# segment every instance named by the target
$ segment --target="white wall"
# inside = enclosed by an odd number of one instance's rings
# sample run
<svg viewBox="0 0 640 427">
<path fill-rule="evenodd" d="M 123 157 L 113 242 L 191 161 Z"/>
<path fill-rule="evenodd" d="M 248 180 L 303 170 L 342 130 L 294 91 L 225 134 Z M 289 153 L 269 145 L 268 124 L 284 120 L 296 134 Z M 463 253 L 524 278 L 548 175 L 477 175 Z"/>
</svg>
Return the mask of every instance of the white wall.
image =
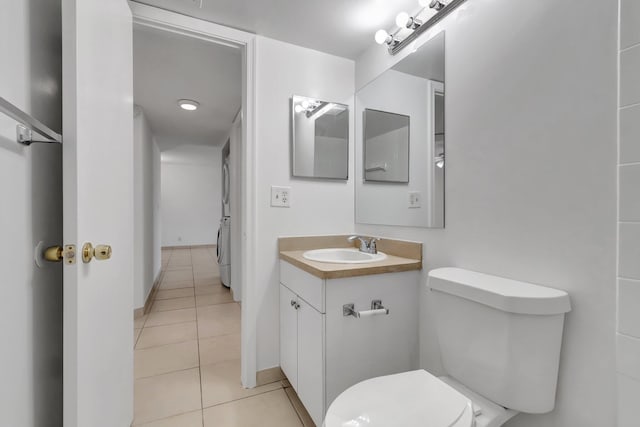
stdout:
<svg viewBox="0 0 640 427">
<path fill-rule="evenodd" d="M 606 427 L 616 424 L 615 343 L 616 102 L 616 2 L 533 0 L 470 0 L 439 25 L 446 30 L 446 116 L 447 124 L 446 203 L 446 226 L 444 230 L 356 225 L 358 232 L 424 241 L 425 271 L 442 266 L 455 266 L 564 289 L 570 293 L 573 307 L 566 320 L 556 409 L 548 415 L 518 415 L 507 426 Z M 357 61 L 356 77 L 359 88 L 401 58 L 389 56 L 383 47 L 374 46 Z M 425 309 L 421 323 L 426 338 L 422 343 L 423 366 L 437 373 L 441 372 L 437 343 Z M 423 292 L 422 308 L 427 307 Z"/>
<path fill-rule="evenodd" d="M 257 370 L 279 366 L 279 310 L 278 288 L 279 278 L 277 240 L 278 236 L 293 235 L 348 233 L 353 229 L 354 207 L 353 162 L 350 161 L 349 181 L 292 179 L 290 175 L 290 98 L 293 94 L 346 104 L 353 110 L 354 75 L 354 65 L 353 61 L 262 37 L 257 38 L 257 112 L 256 116 L 257 158 L 257 207 L 256 211 L 257 255 L 255 294 L 257 311 Z M 291 208 L 270 208 L 270 185 L 291 186 Z M 350 159 L 353 159 L 353 112 L 350 116 Z"/>
<path fill-rule="evenodd" d="M 217 243 L 217 233 L 221 217 L 221 180 L 222 176 L 221 167 L 221 147 L 211 147 L 186 145 L 172 150 L 162 152 L 161 177 L 161 202 L 162 246 L 212 245 Z"/>
<path fill-rule="evenodd" d="M 35 144 L 29 147 L 20 146 L 15 139 L 15 122 L 0 113 L 0 236 L 0 264 L 2 295 L 0 299 L 0 336 L 2 340 L 0 361 L 0 425 L 27 427 L 62 425 L 62 264 L 50 264 L 41 269 L 34 265 L 34 249 L 39 240 L 48 245 L 62 244 L 61 146 L 51 144 Z M 61 33 L 60 0 L 18 0 L 1 3 L 0 23 L 0 95 L 59 132 L 61 128 Z"/>
<path fill-rule="evenodd" d="M 152 147 L 152 174 L 153 208 L 153 267 L 154 277 L 158 277 L 161 271 L 162 258 L 161 254 L 162 240 L 161 229 L 162 225 L 161 220 L 161 153 L 158 146 L 155 142 Z"/>
<path fill-rule="evenodd" d="M 159 255 L 161 243 L 156 224 L 159 220 L 158 216 L 159 196 L 158 191 L 160 184 L 159 179 L 154 180 L 158 166 L 155 162 L 159 162 L 159 151 L 150 127 L 142 109 L 137 106 L 134 115 L 134 238 L 134 308 L 143 307 L 156 279 L 160 273 L 160 266 Z"/>
<path fill-rule="evenodd" d="M 619 229 L 618 246 L 619 255 L 618 276 L 617 367 L 618 373 L 618 427 L 630 427 L 638 425 L 637 405 L 640 400 L 640 194 L 639 190 L 640 186 L 640 3 L 636 0 L 620 0 L 620 35 L 619 138 L 619 198 L 618 225 Z"/>
</svg>

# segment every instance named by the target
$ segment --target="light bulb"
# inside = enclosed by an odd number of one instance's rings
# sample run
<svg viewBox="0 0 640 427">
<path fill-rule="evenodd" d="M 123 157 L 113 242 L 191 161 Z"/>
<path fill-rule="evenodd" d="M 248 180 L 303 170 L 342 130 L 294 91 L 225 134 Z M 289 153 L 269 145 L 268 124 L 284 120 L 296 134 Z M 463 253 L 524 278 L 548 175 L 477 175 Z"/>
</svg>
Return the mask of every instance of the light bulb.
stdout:
<svg viewBox="0 0 640 427">
<path fill-rule="evenodd" d="M 395 21 L 397 26 L 401 28 L 406 28 L 410 22 L 410 17 L 408 13 L 404 12 L 400 12 L 397 16 Z"/>
<path fill-rule="evenodd" d="M 301 102 L 301 107 L 305 110 L 307 110 L 309 108 L 310 104 L 310 102 L 306 99 Z"/>
<path fill-rule="evenodd" d="M 296 106 L 295 104 L 294 110 L 296 113 L 300 113 L 304 111 L 305 110 L 303 106 L 302 108 L 302 105 L 298 104 Z"/>
<path fill-rule="evenodd" d="M 378 30 L 375 34 L 375 42 L 381 45 L 388 42 L 390 36 L 387 32 L 386 30 L 380 29 L 382 30 Z"/>
</svg>

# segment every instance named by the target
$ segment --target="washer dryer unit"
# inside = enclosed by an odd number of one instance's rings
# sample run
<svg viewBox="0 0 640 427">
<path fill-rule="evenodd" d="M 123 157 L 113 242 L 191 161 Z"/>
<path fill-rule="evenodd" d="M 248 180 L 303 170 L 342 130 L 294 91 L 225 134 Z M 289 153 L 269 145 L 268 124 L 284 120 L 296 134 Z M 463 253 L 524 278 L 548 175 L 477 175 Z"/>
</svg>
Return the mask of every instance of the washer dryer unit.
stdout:
<svg viewBox="0 0 640 427">
<path fill-rule="evenodd" d="M 219 266 L 221 282 L 225 287 L 230 287 L 231 281 L 231 249 L 230 251 L 231 239 L 230 237 L 231 233 L 231 217 L 225 215 L 221 220 L 220 227 L 218 231 L 217 246 L 217 257 Z"/>
</svg>

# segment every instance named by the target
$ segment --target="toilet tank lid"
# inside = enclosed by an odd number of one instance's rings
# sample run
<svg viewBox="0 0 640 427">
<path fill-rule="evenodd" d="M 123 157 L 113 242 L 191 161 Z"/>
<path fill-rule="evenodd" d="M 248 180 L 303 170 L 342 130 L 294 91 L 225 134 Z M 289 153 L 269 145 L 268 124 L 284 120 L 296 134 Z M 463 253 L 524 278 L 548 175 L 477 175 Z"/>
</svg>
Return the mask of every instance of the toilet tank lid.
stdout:
<svg viewBox="0 0 640 427">
<path fill-rule="evenodd" d="M 571 310 L 569 295 L 564 291 L 520 281 L 499 277 L 458 268 L 449 267 L 436 269 L 429 271 L 427 286 L 431 289 L 468 299 L 497 309 L 502 311 L 521 314 L 548 315 L 565 313 Z"/>
</svg>

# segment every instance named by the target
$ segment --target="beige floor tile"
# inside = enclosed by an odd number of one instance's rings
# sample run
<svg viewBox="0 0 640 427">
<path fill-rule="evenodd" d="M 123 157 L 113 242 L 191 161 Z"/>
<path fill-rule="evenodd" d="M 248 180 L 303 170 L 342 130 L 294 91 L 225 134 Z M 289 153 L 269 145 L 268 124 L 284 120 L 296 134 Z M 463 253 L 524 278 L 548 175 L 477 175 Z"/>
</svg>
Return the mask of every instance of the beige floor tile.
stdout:
<svg viewBox="0 0 640 427">
<path fill-rule="evenodd" d="M 199 369 L 195 368 L 146 378 L 135 380 L 134 391 L 135 423 L 139 424 L 201 409 Z"/>
<path fill-rule="evenodd" d="M 172 256 L 169 260 L 168 265 L 171 266 L 191 266 L 191 259 L 188 257 L 177 257 L 173 255 Z"/>
<path fill-rule="evenodd" d="M 134 353 L 134 366 L 135 378 L 140 378 L 152 376 L 185 369 L 194 368 L 199 366 L 198 350 L 198 342 L 195 340 L 142 349 L 136 349 Z"/>
<path fill-rule="evenodd" d="M 218 271 L 206 270 L 208 271 L 202 271 L 194 270 L 193 277 L 195 279 L 215 279 L 220 277 L 220 275 Z"/>
<path fill-rule="evenodd" d="M 189 288 L 167 289 L 161 289 L 156 293 L 155 300 L 162 300 L 169 299 L 186 297 L 194 295 L 194 289 L 190 287 Z"/>
<path fill-rule="evenodd" d="M 317 427 L 293 388 L 289 387 L 285 388 L 285 392 L 298 416 L 302 422 L 304 427 Z"/>
<path fill-rule="evenodd" d="M 240 333 L 240 306 L 234 302 L 227 304 L 222 304 L 200 307 L 196 308 L 197 312 L 198 326 L 198 333 L 200 338 L 231 334 Z"/>
<path fill-rule="evenodd" d="M 230 292 L 229 288 L 225 287 L 221 283 L 214 285 L 204 285 L 195 287 L 195 296 L 221 293 L 228 293 Z"/>
<path fill-rule="evenodd" d="M 136 328 L 137 329 L 134 329 L 133 340 L 134 348 L 137 341 L 142 330 L 142 328 Z"/>
<path fill-rule="evenodd" d="M 200 339 L 199 343 L 200 359 L 200 363 L 203 365 L 212 364 L 227 361 L 240 359 L 240 334 L 232 334 Z"/>
<path fill-rule="evenodd" d="M 193 280 L 193 272 L 188 269 L 182 269 L 178 270 L 174 270 L 165 272 L 163 279 L 164 282 L 175 282 L 189 280 Z"/>
<path fill-rule="evenodd" d="M 144 315 L 135 319 L 134 320 L 134 327 L 135 329 L 139 329 L 143 327 L 147 318 L 147 315 Z"/>
<path fill-rule="evenodd" d="M 218 304 L 229 303 L 233 302 L 233 298 L 230 291 L 217 293 L 205 295 L 200 295 L 196 296 L 196 306 L 201 307 L 199 306 L 204 306 Z"/>
<path fill-rule="evenodd" d="M 203 412 L 204 420 L 204 427 L 298 427 L 302 425 L 295 411 L 283 390 L 277 390 L 248 398 L 205 409 Z"/>
<path fill-rule="evenodd" d="M 214 276 L 212 277 L 206 278 L 202 278 L 194 279 L 194 282 L 193 282 L 196 287 L 203 286 L 222 286 L 221 283 L 220 277 Z"/>
<path fill-rule="evenodd" d="M 187 322 L 154 327 L 144 327 L 136 345 L 136 349 L 141 349 L 164 345 L 174 343 L 196 340 L 198 336 L 195 322 Z"/>
<path fill-rule="evenodd" d="M 282 389 L 280 383 L 274 383 L 250 389 L 245 389 L 240 382 L 240 360 L 233 360 L 214 364 L 201 366 L 202 384 L 202 395 L 204 408 L 238 399 L 247 397 L 273 390 Z"/>
<path fill-rule="evenodd" d="M 159 287 L 160 290 L 169 290 L 173 289 L 190 288 L 194 287 L 194 282 L 191 280 L 187 281 L 166 282 L 162 281 Z"/>
<path fill-rule="evenodd" d="M 145 323 L 145 327 L 151 327 L 186 322 L 194 322 L 196 319 L 196 312 L 195 308 L 186 308 L 188 309 L 173 310 L 169 311 L 149 313 L 147 320 Z"/>
<path fill-rule="evenodd" d="M 139 425 L 142 427 L 202 427 L 203 423 L 202 418 L 202 410 L 196 411 L 183 414 Z"/>
<path fill-rule="evenodd" d="M 192 270 L 192 266 L 188 264 L 180 265 L 171 265 L 167 262 L 168 263 L 163 264 L 163 269 L 166 273 L 168 271 L 181 270 Z"/>
<path fill-rule="evenodd" d="M 174 310 L 195 307 L 195 300 L 194 296 L 190 296 L 186 297 L 161 300 L 155 300 L 152 306 L 151 312 Z"/>
<path fill-rule="evenodd" d="M 273 368 L 264 370 L 257 372 L 256 381 L 257 385 L 262 385 L 274 382 L 287 380 L 280 367 Z M 283 382 L 283 387 L 286 387 Z"/>
</svg>

